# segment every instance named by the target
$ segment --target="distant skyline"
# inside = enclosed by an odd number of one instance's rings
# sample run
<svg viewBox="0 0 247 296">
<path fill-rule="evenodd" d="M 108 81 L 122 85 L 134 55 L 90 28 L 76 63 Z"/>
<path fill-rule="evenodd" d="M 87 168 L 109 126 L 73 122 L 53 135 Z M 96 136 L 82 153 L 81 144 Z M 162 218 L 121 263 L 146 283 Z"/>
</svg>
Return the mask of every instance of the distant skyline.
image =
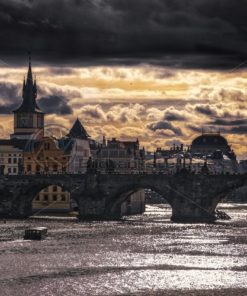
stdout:
<svg viewBox="0 0 247 296">
<path fill-rule="evenodd" d="M 174 142 L 189 145 L 202 128 L 206 130 L 221 130 L 240 158 L 247 157 L 246 133 L 247 129 L 246 93 L 247 79 L 247 19 L 247 8 L 246 1 L 218 0 L 181 1 L 141 0 L 126 1 L 120 0 L 64 1 L 52 0 L 42 1 L 0 0 L 0 24 L 1 28 L 0 67 L 0 135 L 5 137 L 12 132 L 13 118 L 11 111 L 21 103 L 21 95 L 23 76 L 27 73 L 28 58 L 27 51 L 32 51 L 33 72 L 37 75 L 39 105 L 46 113 L 46 123 L 57 123 L 69 128 L 77 117 L 81 120 L 90 135 L 97 139 L 104 134 L 108 137 L 131 139 L 138 137 L 141 143 L 148 149 L 169 146 Z"/>
</svg>

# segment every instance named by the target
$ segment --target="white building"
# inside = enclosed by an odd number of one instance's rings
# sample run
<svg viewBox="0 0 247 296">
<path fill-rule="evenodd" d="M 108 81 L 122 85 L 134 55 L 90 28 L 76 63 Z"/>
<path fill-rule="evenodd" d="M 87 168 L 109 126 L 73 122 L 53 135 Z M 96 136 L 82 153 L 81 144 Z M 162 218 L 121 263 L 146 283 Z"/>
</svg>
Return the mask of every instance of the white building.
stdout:
<svg viewBox="0 0 247 296">
<path fill-rule="evenodd" d="M 61 148 L 65 150 L 66 154 L 70 155 L 69 162 L 67 168 L 67 172 L 72 174 L 85 173 L 86 173 L 88 160 L 91 155 L 89 140 L 89 136 L 85 129 L 79 120 L 80 119 L 77 119 L 74 124 L 69 133 L 67 138 L 64 141 L 63 138 L 60 142 L 60 146 L 62 144 L 64 145 Z"/>
<path fill-rule="evenodd" d="M 23 151 L 25 147 L 26 142 L 22 140 L 17 141 L 16 139 L 3 139 L 1 140 L 0 141 L 0 174 L 8 175 L 16 175 L 22 172 L 23 168 Z"/>
</svg>

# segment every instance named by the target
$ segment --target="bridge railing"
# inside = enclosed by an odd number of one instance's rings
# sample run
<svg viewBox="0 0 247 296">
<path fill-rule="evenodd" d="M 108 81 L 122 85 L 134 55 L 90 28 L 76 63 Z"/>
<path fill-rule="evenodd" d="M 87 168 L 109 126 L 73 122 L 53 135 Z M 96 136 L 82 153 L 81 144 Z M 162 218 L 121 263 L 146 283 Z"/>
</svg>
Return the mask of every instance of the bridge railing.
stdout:
<svg viewBox="0 0 247 296">
<path fill-rule="evenodd" d="M 238 170 L 231 170 L 226 167 L 216 167 L 209 164 L 205 166 L 205 163 L 197 163 L 181 164 L 171 163 L 167 165 L 167 163 L 145 163 L 145 162 L 141 165 L 137 164 L 129 167 L 124 167 L 119 165 L 113 164 L 111 166 L 107 166 L 98 162 L 96 166 L 93 162 L 91 165 L 84 165 L 84 166 L 74 170 L 53 171 L 35 172 L 27 172 L 23 171 L 16 174 L 23 175 L 57 175 L 80 174 L 109 174 L 160 174 L 171 175 L 179 173 L 200 174 L 208 174 L 212 175 L 227 174 L 239 174 Z M 241 173 L 244 174 L 244 172 Z"/>
</svg>

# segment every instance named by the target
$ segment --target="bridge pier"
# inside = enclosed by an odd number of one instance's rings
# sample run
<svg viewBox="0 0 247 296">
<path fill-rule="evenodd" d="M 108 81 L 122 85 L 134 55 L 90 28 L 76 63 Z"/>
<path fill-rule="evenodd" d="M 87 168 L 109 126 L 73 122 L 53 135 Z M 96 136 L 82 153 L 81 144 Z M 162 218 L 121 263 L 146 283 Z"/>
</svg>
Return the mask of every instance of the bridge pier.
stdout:
<svg viewBox="0 0 247 296">
<path fill-rule="evenodd" d="M 176 206 L 172 206 L 172 215 L 171 220 L 174 222 L 195 223 L 213 223 L 216 219 L 216 218 L 213 212 L 212 212 L 208 209 L 203 209 L 193 204 L 187 204 L 183 203 L 179 207 L 179 203 L 177 203 Z"/>
<path fill-rule="evenodd" d="M 79 212 L 78 219 L 83 221 L 84 220 L 104 220 L 105 218 L 104 209 L 105 211 L 105 201 L 104 199 L 98 200 L 100 199 L 96 199 L 96 200 L 89 197 L 85 197 L 87 198 L 80 199 L 78 200 L 78 204 Z"/>
</svg>

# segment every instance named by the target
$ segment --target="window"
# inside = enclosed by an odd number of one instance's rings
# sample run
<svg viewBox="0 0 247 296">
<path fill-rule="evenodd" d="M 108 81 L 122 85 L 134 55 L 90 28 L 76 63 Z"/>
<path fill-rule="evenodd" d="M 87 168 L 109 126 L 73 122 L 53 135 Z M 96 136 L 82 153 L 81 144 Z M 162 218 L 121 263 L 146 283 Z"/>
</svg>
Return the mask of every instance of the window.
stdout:
<svg viewBox="0 0 247 296">
<path fill-rule="evenodd" d="M 44 150 L 50 150 L 50 143 L 44 143 Z"/>
<path fill-rule="evenodd" d="M 58 169 L 58 166 L 57 165 L 53 165 L 53 170 L 55 173 Z"/>
<path fill-rule="evenodd" d="M 44 196 L 44 201 L 48 201 L 48 195 L 46 193 Z"/>
<path fill-rule="evenodd" d="M 53 197 L 53 201 L 57 201 L 57 195 L 54 194 Z"/>
<path fill-rule="evenodd" d="M 11 168 L 8 168 L 8 173 L 11 173 Z"/>
<path fill-rule="evenodd" d="M 8 162 L 9 164 L 12 163 L 11 158 L 8 158 Z"/>
<path fill-rule="evenodd" d="M 17 169 L 15 168 L 13 168 L 13 173 L 17 173 Z"/>
<path fill-rule="evenodd" d="M 57 186 L 53 186 L 53 192 L 57 192 Z"/>
<path fill-rule="evenodd" d="M 17 163 L 17 159 L 15 158 L 13 158 L 13 163 L 16 164 Z"/>
<path fill-rule="evenodd" d="M 31 165 L 27 165 L 27 171 L 30 172 L 31 172 Z"/>
<path fill-rule="evenodd" d="M 61 195 L 61 201 L 66 201 L 66 196 L 65 195 Z"/>
<path fill-rule="evenodd" d="M 37 201 L 41 200 L 40 199 L 40 195 L 36 195 L 38 196 L 34 199 Z"/>
</svg>

